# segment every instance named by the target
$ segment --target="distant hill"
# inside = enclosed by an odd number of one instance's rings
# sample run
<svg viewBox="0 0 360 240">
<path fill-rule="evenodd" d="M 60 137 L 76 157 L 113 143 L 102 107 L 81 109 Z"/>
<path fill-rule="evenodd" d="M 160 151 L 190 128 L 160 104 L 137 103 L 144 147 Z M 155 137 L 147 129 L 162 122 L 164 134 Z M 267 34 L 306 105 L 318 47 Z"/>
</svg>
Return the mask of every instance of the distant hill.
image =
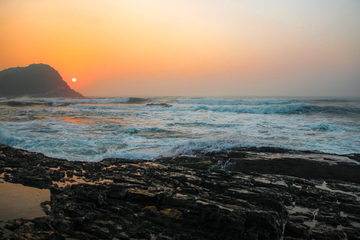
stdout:
<svg viewBox="0 0 360 240">
<path fill-rule="evenodd" d="M 0 97 L 20 97 L 24 96 L 35 97 L 66 97 L 81 98 L 84 96 L 70 88 L 68 84 L 64 81 L 60 75 L 55 69 L 48 65 L 44 64 L 32 64 L 26 67 L 20 67 L 10 68 L 0 71 Z"/>
</svg>

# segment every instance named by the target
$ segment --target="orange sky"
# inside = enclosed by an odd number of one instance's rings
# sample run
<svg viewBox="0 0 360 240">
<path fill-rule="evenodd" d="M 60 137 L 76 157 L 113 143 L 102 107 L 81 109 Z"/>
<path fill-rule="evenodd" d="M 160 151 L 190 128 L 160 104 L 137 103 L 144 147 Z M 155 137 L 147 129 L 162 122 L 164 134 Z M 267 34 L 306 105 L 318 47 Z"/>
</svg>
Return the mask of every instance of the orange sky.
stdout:
<svg viewBox="0 0 360 240">
<path fill-rule="evenodd" d="M 109 0 L 105 1 L 65 0 L 44 1 L 40 0 L 6 0 L 0 2 L 0 70 L 11 67 L 26 66 L 32 63 L 44 63 L 53 66 L 71 87 L 86 96 L 139 96 L 162 95 L 331 95 L 359 96 L 360 88 L 360 29 L 357 25 L 360 21 L 360 1 L 347 0 L 341 1 L 323 0 L 315 1 L 275 1 L 256 0 L 246 3 L 241 1 L 189 0 Z M 71 81 L 72 77 L 78 78 L 76 84 Z"/>
</svg>

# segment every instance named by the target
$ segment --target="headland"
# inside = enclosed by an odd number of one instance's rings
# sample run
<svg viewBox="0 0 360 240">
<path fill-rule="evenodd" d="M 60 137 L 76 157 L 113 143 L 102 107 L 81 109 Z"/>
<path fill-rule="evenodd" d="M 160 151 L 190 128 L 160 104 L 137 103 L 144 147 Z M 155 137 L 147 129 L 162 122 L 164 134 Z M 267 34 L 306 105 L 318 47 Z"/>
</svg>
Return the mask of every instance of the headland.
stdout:
<svg viewBox="0 0 360 240">
<path fill-rule="evenodd" d="M 55 69 L 50 66 L 46 64 L 32 64 L 26 67 L 18 67 L 10 68 L 0 71 L 0 97 L 12 98 L 21 97 L 62 97 L 79 98 L 83 98 L 83 95 L 70 88 L 70 86 L 64 81 L 59 73 Z"/>
</svg>

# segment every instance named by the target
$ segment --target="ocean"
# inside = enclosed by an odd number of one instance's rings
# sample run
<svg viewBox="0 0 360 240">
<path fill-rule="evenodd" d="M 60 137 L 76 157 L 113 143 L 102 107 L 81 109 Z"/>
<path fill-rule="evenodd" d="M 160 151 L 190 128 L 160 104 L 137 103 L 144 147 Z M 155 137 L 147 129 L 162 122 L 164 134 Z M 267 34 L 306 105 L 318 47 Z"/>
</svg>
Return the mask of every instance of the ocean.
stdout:
<svg viewBox="0 0 360 240">
<path fill-rule="evenodd" d="M 162 156 L 191 155 L 198 151 L 220 151 L 238 147 L 259 147 L 264 146 L 284 148 L 294 150 L 305 150 L 341 154 L 360 153 L 360 98 L 323 98 L 235 97 L 147 97 L 143 98 L 129 97 L 120 97 L 116 98 L 94 98 L 78 99 L 56 98 L 36 98 L 0 99 L 0 142 L 14 147 L 42 153 L 48 156 L 76 161 L 100 161 L 105 158 L 152 159 Z"/>
</svg>

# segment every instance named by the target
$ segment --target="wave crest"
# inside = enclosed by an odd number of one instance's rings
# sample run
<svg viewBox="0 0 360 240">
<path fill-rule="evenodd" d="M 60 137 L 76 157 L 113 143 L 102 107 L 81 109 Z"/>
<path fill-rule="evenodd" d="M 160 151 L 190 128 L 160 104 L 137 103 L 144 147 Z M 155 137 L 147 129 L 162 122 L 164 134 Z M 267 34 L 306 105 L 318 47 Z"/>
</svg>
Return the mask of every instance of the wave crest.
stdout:
<svg viewBox="0 0 360 240">
<path fill-rule="evenodd" d="M 323 113 L 340 114 L 344 115 L 353 114 L 360 114 L 360 108 L 337 107 L 333 106 L 318 106 L 306 104 L 291 104 L 287 105 L 278 105 L 246 107 L 236 106 L 209 106 L 203 105 L 193 106 L 191 110 L 194 111 L 202 111 L 225 112 L 244 113 L 253 114 L 304 114 Z"/>
<path fill-rule="evenodd" d="M 258 105 L 267 105 L 284 104 L 288 104 L 295 103 L 298 101 L 293 99 L 289 99 L 271 100 L 272 99 L 266 100 L 241 100 L 221 99 L 180 99 L 179 98 L 178 103 L 183 104 L 188 104 L 209 105 Z"/>
</svg>

